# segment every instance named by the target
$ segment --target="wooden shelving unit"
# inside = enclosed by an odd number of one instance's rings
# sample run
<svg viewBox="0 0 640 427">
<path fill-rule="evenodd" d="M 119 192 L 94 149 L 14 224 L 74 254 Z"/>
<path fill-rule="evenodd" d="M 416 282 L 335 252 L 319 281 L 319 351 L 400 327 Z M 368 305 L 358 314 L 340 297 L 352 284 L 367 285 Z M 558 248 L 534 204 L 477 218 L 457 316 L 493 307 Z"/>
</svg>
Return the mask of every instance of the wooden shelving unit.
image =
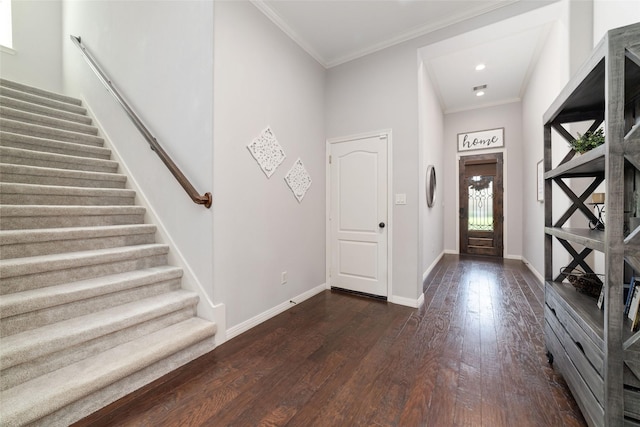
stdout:
<svg viewBox="0 0 640 427">
<path fill-rule="evenodd" d="M 609 31 L 544 115 L 545 243 L 545 339 L 550 361 L 566 380 L 590 426 L 640 426 L 640 332 L 632 332 L 629 320 L 624 315 L 624 283 L 625 269 L 640 275 L 640 229 L 630 230 L 629 218 L 634 200 L 634 192 L 640 191 L 640 94 L 640 23 Z M 600 310 L 593 298 L 578 292 L 563 280 L 567 277 L 553 263 L 554 239 L 570 256 L 569 268 L 577 268 L 593 273 L 588 257 L 594 250 L 604 254 L 604 286 L 604 309 Z M 580 156 L 571 150 L 561 161 L 554 161 L 555 144 L 564 139 L 568 141 L 574 138 L 566 126 L 578 122 L 590 124 L 590 130 L 604 129 L 606 144 Z M 601 184 L 605 186 L 605 230 L 601 231 L 567 226 L 573 216 L 581 213 L 589 220 L 597 220 L 587 203 L 591 195 Z M 559 190 L 568 197 L 571 206 L 554 221 L 553 192 Z M 571 183 L 564 180 L 572 178 L 587 180 L 586 189 L 576 194 Z"/>
</svg>

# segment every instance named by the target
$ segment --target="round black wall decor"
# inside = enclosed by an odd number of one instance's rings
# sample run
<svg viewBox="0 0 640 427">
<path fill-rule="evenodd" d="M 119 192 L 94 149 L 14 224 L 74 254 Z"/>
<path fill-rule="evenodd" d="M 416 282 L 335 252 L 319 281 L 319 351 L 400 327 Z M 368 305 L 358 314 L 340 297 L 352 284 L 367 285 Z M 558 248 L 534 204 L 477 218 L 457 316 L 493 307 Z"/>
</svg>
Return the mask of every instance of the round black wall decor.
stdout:
<svg viewBox="0 0 640 427">
<path fill-rule="evenodd" d="M 436 193 L 436 174 L 434 165 L 429 165 L 426 172 L 426 182 L 425 180 L 426 188 L 426 201 L 429 208 L 433 207 Z"/>
</svg>

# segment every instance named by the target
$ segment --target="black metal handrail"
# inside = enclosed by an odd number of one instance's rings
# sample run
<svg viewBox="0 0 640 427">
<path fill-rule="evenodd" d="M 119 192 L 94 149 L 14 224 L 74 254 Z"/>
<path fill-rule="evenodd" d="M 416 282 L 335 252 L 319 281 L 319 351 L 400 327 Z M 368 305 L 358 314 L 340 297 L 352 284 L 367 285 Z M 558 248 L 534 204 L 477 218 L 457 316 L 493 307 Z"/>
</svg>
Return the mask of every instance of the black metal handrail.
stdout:
<svg viewBox="0 0 640 427">
<path fill-rule="evenodd" d="M 118 102 L 123 108 L 129 117 L 148 142 L 151 148 L 160 158 L 194 202 L 203 205 L 207 208 L 210 208 L 212 204 L 212 196 L 210 192 L 200 195 L 194 187 L 170 157 L 159 144 L 157 140 L 143 123 L 114 86 L 114 85 L 82 43 L 80 37 L 70 35 L 71 39 L 74 43 L 81 51 L 85 59 L 101 81 Z"/>
</svg>

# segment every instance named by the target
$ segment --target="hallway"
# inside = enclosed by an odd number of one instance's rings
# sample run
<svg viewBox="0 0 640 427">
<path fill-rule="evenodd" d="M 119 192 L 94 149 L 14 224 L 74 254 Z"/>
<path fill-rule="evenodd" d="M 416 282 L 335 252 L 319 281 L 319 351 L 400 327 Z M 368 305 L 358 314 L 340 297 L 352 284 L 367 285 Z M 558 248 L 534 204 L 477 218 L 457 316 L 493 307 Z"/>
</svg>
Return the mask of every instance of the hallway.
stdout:
<svg viewBox="0 0 640 427">
<path fill-rule="evenodd" d="M 547 364 L 542 330 L 543 296 L 542 286 L 522 262 L 445 255 L 425 283 L 425 303 L 420 310 L 327 291 L 258 326 L 155 383 L 156 389 L 146 388 L 81 421 L 76 425 L 217 426 L 356 426 L 582 426 L 586 425 L 564 382 Z"/>
</svg>

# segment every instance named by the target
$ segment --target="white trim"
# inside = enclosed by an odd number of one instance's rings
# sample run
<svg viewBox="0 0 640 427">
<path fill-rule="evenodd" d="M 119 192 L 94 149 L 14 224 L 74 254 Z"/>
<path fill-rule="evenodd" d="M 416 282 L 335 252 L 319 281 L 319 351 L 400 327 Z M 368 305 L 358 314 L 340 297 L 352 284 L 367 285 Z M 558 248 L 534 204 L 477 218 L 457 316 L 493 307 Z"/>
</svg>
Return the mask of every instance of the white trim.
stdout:
<svg viewBox="0 0 640 427">
<path fill-rule="evenodd" d="M 459 251 L 457 250 L 450 249 L 446 249 L 442 252 L 445 254 L 459 255 Z"/>
<path fill-rule="evenodd" d="M 440 254 L 432 263 L 423 273 L 422 278 L 423 285 L 424 281 L 435 267 L 440 261 L 443 257 L 445 253 L 445 251 L 444 251 L 440 253 Z"/>
<path fill-rule="evenodd" d="M 292 29 L 280 15 L 276 12 L 262 0 L 250 0 L 251 3 L 265 15 L 281 30 L 321 65 L 326 69 L 329 67 L 323 57 L 309 44 Z"/>
<path fill-rule="evenodd" d="M 517 3 L 520 0 L 507 0 L 487 6 L 471 7 L 462 15 L 451 18 L 435 24 L 421 25 L 411 28 L 404 32 L 396 36 L 339 57 L 334 59 L 329 59 L 325 58 L 314 49 L 294 30 L 288 25 L 282 17 L 267 4 L 262 0 L 250 0 L 253 5 L 263 13 L 277 26 L 304 50 L 317 61 L 326 69 L 334 67 L 384 49 L 425 35 L 462 22 L 475 17 L 480 16 L 509 5 L 513 3 Z"/>
<path fill-rule="evenodd" d="M 449 114 L 462 112 L 493 107 L 499 106 L 512 103 L 517 103 L 523 101 L 519 96 L 514 98 L 510 98 L 492 102 L 489 102 L 481 104 L 465 107 L 448 109 L 442 112 L 444 114 Z"/>
<path fill-rule="evenodd" d="M 410 307 L 415 308 L 420 308 L 424 303 L 424 293 L 421 293 L 417 299 L 405 298 L 407 297 L 393 296 L 388 298 L 388 302 L 396 304 Z"/>
<path fill-rule="evenodd" d="M 417 300 L 417 307 L 415 308 L 419 308 L 423 306 L 421 305 L 424 305 L 425 298 L 424 296 L 424 292 L 421 292 L 419 298 Z"/>
<path fill-rule="evenodd" d="M 100 136 L 104 138 L 106 147 L 112 151 L 112 159 L 118 162 L 123 174 L 127 176 L 126 187 L 136 191 L 136 203 L 146 208 L 145 223 L 151 223 L 157 226 L 157 241 L 170 245 L 171 249 L 168 254 L 168 264 L 183 268 L 182 287 L 198 294 L 199 300 L 197 307 L 198 316 L 216 323 L 217 327 L 215 342 L 217 346 L 226 341 L 225 331 L 226 327 L 226 312 L 224 304 L 214 304 L 211 300 L 187 261 L 177 246 L 153 207 L 139 185 L 127 164 L 105 130 L 100 121 L 94 113 L 85 96 L 81 93 L 82 104 L 87 110 L 87 114 L 92 118 L 94 126 L 98 128 Z"/>
<path fill-rule="evenodd" d="M 16 55 L 17 53 L 15 49 L 2 45 L 0 45 L 0 52 L 12 55 Z"/>
<path fill-rule="evenodd" d="M 544 284 L 545 282 L 544 276 L 538 272 L 528 260 L 524 257 L 521 257 L 522 261 L 528 268 L 538 279 L 542 283 Z"/>
<path fill-rule="evenodd" d="M 226 337 L 228 341 L 239 335 L 268 320 L 298 304 L 326 290 L 326 284 L 321 284 L 293 298 L 289 299 L 274 307 L 256 316 L 230 328 L 226 332 Z"/>
<path fill-rule="evenodd" d="M 331 144 L 351 141 L 376 137 L 386 137 L 387 141 L 387 251 L 387 297 L 389 302 L 393 294 L 393 285 L 392 281 L 393 273 L 393 179 L 393 160 L 392 129 L 384 129 L 379 131 L 362 133 L 358 134 L 340 137 L 330 138 L 326 140 L 326 159 L 325 163 L 326 191 L 326 198 L 325 202 L 326 210 L 325 215 L 326 245 L 326 283 L 327 289 L 331 289 L 331 226 L 330 222 L 331 194 L 331 174 L 329 161 L 331 150 Z"/>
<path fill-rule="evenodd" d="M 522 256 L 518 255 L 506 255 L 502 257 L 505 259 L 516 260 L 522 261 Z"/>
</svg>

